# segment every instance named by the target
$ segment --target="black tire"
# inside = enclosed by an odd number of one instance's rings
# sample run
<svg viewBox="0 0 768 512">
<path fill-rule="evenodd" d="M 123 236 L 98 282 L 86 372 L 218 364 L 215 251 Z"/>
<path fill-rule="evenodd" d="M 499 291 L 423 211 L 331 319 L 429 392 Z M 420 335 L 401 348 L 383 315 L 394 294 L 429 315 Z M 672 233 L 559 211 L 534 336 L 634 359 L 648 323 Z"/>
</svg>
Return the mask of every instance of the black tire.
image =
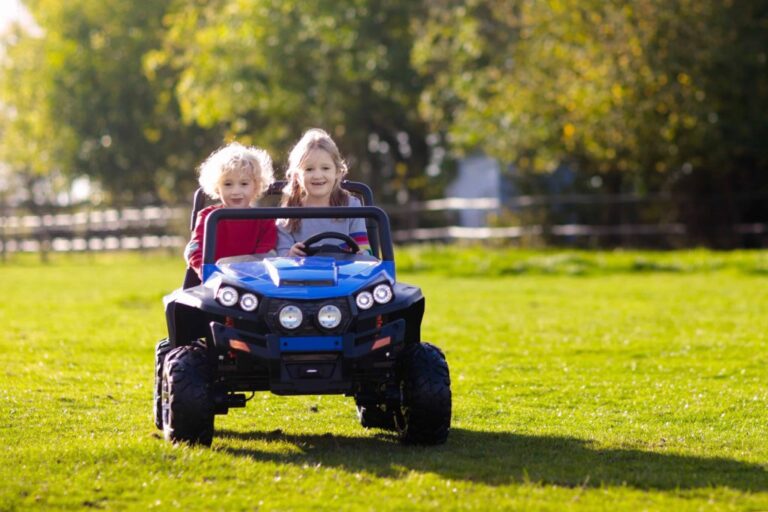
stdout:
<svg viewBox="0 0 768 512">
<path fill-rule="evenodd" d="M 162 388 L 163 366 L 166 355 L 174 348 L 166 337 L 158 342 L 155 349 L 155 368 L 153 394 L 153 417 L 155 425 L 159 430 L 163 430 L 162 409 Z"/>
<path fill-rule="evenodd" d="M 381 404 L 361 404 L 357 403 L 357 413 L 359 421 L 364 428 L 378 428 L 393 431 L 397 430 L 395 422 L 395 413 L 391 410 L 383 410 Z"/>
<path fill-rule="evenodd" d="M 400 409 L 395 416 L 396 427 L 402 442 L 409 444 L 435 445 L 445 443 L 450 429 L 452 404 L 449 369 L 444 355 L 438 348 L 428 343 L 419 343 L 408 348 L 401 354 L 399 362 L 399 371 L 402 402 Z"/>
<path fill-rule="evenodd" d="M 211 388 L 211 372 L 206 349 L 199 346 L 183 346 L 172 349 L 165 359 L 162 384 L 163 430 L 165 439 L 174 443 L 183 442 L 210 446 L 213 438 L 215 412 Z"/>
</svg>

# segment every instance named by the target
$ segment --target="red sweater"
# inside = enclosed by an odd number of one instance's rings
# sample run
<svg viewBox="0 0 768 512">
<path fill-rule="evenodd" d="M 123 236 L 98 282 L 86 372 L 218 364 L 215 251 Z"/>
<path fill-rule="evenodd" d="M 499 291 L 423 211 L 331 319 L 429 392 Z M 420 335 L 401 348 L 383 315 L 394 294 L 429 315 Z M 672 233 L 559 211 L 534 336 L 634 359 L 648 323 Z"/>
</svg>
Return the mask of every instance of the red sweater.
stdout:
<svg viewBox="0 0 768 512">
<path fill-rule="evenodd" d="M 218 222 L 215 255 L 216 260 L 226 257 L 250 254 L 265 253 L 275 248 L 277 237 L 275 221 L 267 219 L 260 219 L 256 220 L 224 220 Z M 195 229 L 192 238 L 186 247 L 184 255 L 189 267 L 193 268 L 199 276 L 201 276 L 202 254 L 205 224 L 208 214 L 222 206 L 218 205 L 205 208 L 198 213 Z"/>
</svg>

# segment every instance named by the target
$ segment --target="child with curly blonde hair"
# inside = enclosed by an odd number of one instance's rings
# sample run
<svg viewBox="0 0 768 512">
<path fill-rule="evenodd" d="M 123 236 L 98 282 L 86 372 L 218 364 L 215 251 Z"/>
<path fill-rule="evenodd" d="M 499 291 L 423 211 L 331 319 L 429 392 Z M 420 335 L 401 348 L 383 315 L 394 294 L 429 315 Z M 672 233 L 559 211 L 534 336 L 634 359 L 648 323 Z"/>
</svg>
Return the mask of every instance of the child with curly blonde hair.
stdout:
<svg viewBox="0 0 768 512">
<path fill-rule="evenodd" d="M 221 200 L 220 204 L 207 207 L 199 212 L 192 238 L 186 247 L 184 255 L 189 266 L 201 277 L 202 249 L 206 217 L 217 208 L 247 208 L 260 198 L 274 181 L 272 161 L 268 153 L 261 149 L 233 142 L 213 152 L 199 167 L 199 182 L 205 193 L 214 200 Z M 262 219 L 252 220 L 225 220 L 218 222 L 215 259 L 238 255 L 267 253 L 275 248 L 277 234 L 274 220 Z"/>
</svg>

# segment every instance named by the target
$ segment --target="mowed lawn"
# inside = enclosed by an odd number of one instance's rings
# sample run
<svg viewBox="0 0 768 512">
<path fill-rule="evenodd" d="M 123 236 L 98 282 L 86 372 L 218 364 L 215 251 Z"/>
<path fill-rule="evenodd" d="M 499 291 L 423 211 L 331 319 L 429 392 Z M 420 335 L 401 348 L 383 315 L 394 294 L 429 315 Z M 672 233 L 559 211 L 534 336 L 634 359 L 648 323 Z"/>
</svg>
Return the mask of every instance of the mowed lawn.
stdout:
<svg viewBox="0 0 768 512">
<path fill-rule="evenodd" d="M 717 510 L 768 510 L 768 256 L 766 252 L 597 253 L 517 252 L 428 248 L 397 251 L 403 266 L 398 279 L 420 286 L 428 298 L 423 337 L 443 348 L 450 364 L 454 401 L 453 428 L 446 445 L 435 447 L 401 446 L 391 434 L 359 427 L 351 399 L 337 396 L 280 397 L 260 392 L 247 405 L 218 418 L 212 448 L 172 446 L 155 430 L 151 416 L 153 346 L 166 333 L 161 297 L 181 283 L 180 257 L 161 255 L 54 256 L 47 265 L 27 256 L 0 264 L 0 321 L 4 331 L 0 346 L 0 510 L 58 509 L 271 510 Z"/>
</svg>

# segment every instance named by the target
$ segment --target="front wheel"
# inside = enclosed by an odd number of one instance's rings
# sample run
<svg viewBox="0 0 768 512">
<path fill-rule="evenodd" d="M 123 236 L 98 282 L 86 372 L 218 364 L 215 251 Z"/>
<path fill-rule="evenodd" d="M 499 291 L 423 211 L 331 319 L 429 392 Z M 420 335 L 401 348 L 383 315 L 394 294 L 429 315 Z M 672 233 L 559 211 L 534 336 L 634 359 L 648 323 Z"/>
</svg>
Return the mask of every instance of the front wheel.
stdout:
<svg viewBox="0 0 768 512">
<path fill-rule="evenodd" d="M 206 349 L 199 346 L 181 346 L 170 351 L 165 360 L 162 385 L 162 408 L 163 430 L 165 439 L 174 442 L 184 442 L 209 446 L 213 438 L 215 410 L 211 387 L 211 372 Z"/>
<path fill-rule="evenodd" d="M 402 401 L 400 409 L 395 415 L 395 423 L 401 439 L 404 443 L 432 445 L 445 443 L 450 429 L 452 402 L 449 369 L 444 355 L 437 347 L 428 343 L 420 343 L 407 348 L 400 356 L 399 365 L 400 385 Z"/>
</svg>

